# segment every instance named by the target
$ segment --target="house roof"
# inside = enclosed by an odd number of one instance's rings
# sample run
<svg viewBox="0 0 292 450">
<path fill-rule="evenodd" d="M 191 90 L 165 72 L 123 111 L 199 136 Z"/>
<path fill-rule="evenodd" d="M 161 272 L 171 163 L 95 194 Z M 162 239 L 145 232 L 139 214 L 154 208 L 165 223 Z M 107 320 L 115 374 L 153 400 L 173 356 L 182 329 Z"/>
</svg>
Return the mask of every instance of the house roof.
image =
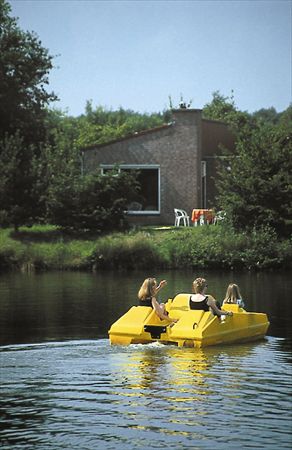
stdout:
<svg viewBox="0 0 292 450">
<path fill-rule="evenodd" d="M 172 123 L 168 123 L 170 124 L 164 124 L 160 126 L 153 128 L 133 133 L 135 134 L 130 134 L 123 137 L 106 142 L 107 143 L 93 144 L 91 145 L 83 148 L 83 151 L 91 150 L 96 149 L 101 147 L 105 147 L 111 145 L 115 143 L 124 141 L 130 139 L 139 137 L 144 135 L 149 134 L 165 129 L 172 127 Z"/>
</svg>

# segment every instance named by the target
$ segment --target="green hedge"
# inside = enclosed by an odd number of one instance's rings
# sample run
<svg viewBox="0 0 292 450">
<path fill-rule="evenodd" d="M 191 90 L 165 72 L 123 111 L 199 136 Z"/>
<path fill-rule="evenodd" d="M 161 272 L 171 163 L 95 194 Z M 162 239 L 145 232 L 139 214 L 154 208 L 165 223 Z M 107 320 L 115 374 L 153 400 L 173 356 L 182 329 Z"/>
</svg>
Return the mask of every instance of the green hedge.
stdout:
<svg viewBox="0 0 292 450">
<path fill-rule="evenodd" d="M 225 226 L 209 226 L 193 228 L 177 228 L 171 227 L 167 229 L 147 228 L 125 233 L 116 233 L 101 237 L 87 235 L 74 237 L 62 233 L 55 227 L 40 226 L 29 228 L 22 228 L 19 233 L 13 233 L 10 229 L 0 230 L 0 270 L 22 269 L 47 270 L 95 270 L 122 269 L 126 270 L 163 268 L 168 269 L 233 269 L 256 270 L 291 268 L 292 254 L 291 238 L 279 240 L 275 232 L 268 228 L 253 231 L 249 233 L 238 233 Z"/>
</svg>

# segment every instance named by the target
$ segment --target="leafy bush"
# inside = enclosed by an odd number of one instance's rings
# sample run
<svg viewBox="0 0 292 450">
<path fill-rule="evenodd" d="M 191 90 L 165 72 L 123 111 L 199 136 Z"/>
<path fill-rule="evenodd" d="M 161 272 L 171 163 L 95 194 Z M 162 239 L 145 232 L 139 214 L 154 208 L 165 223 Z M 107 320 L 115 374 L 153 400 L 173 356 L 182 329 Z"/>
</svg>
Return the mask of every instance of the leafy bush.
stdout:
<svg viewBox="0 0 292 450">
<path fill-rule="evenodd" d="M 26 258 L 24 249 L 22 245 L 9 239 L 9 229 L 1 230 L 0 237 L 0 272 L 6 270 L 17 269 L 21 268 L 21 264 L 22 265 Z"/>
<path fill-rule="evenodd" d="M 228 226 L 222 226 L 214 227 L 199 227 L 195 229 L 176 229 L 164 235 L 159 244 L 161 253 L 164 257 L 165 265 L 174 268 L 201 268 L 211 269 L 215 268 L 228 269 L 261 269 L 285 267 L 291 265 L 292 257 L 292 249 L 288 242 L 284 240 L 280 242 L 273 228 L 266 227 L 259 229 L 254 229 L 251 233 L 243 232 L 238 232 Z"/>
<path fill-rule="evenodd" d="M 280 125 L 260 126 L 251 129 L 249 135 L 241 136 L 237 140 L 235 156 L 225 152 L 225 158 L 221 160 L 219 176 L 217 183 L 219 191 L 219 202 L 220 208 L 225 210 L 228 218 L 238 230 L 245 229 L 251 230 L 255 227 L 260 228 L 266 225 L 271 226 L 281 232 L 284 223 L 291 215 L 291 194 L 292 188 L 291 177 L 292 165 L 291 161 L 292 141 L 292 124 L 286 126 Z"/>
<path fill-rule="evenodd" d="M 80 231 L 108 232 L 114 230 L 122 230 L 127 228 L 127 223 L 125 212 L 128 203 L 135 195 L 138 188 L 135 177 L 131 174 L 127 172 L 118 173 L 117 171 L 113 171 L 104 175 L 97 174 L 89 175 L 82 177 L 76 177 L 70 180 L 66 177 L 61 178 L 51 187 L 48 204 L 50 222 L 67 230 Z"/>
<path fill-rule="evenodd" d="M 157 247 L 151 238 L 144 233 L 137 233 L 139 234 L 126 236 L 121 234 L 105 237 L 100 239 L 90 259 L 95 270 L 100 269 L 139 269 L 148 269 L 151 267 L 160 267 L 164 265 L 164 259 L 160 254 Z"/>
<path fill-rule="evenodd" d="M 259 270 L 291 266 L 292 256 L 291 247 L 287 241 L 279 241 L 274 230 L 267 228 L 256 230 L 249 234 L 244 232 L 239 233 L 229 228 L 221 226 L 219 227 L 203 227 L 183 229 L 177 228 L 161 233 L 157 232 L 128 234 L 116 234 L 98 240 L 96 248 L 91 256 L 89 265 L 93 265 L 95 269 L 111 269 L 115 268 L 134 269 L 164 268 L 179 269 L 239 269 L 248 270 L 252 269 Z"/>
<path fill-rule="evenodd" d="M 39 226 L 20 230 L 18 235 L 8 229 L 0 231 L 0 271 L 16 268 L 23 268 L 39 270 L 87 270 L 118 269 L 129 270 L 140 269 L 150 271 L 160 268 L 177 269 L 214 269 L 261 270 L 285 268 L 291 267 L 292 257 L 292 244 L 291 239 L 279 240 L 274 230 L 266 227 L 259 229 L 254 229 L 251 233 L 245 232 L 238 233 L 228 226 L 209 226 L 194 228 L 172 228 L 163 232 L 150 228 L 145 231 L 132 231 L 125 233 L 115 233 L 97 238 L 84 235 L 78 239 L 60 232 L 59 229 Z M 44 230 L 42 240 L 40 234 Z"/>
</svg>

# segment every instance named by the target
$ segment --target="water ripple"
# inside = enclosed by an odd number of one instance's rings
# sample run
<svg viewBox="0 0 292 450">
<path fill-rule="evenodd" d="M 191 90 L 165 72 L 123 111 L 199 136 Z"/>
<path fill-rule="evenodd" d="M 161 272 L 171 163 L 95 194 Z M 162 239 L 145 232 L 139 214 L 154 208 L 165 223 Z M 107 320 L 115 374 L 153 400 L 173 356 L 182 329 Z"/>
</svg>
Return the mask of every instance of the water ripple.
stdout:
<svg viewBox="0 0 292 450">
<path fill-rule="evenodd" d="M 58 448 L 105 449 L 192 449 L 261 448 L 266 449 L 291 448 L 292 439 L 289 426 L 291 422 L 291 367 L 287 351 L 283 350 L 281 339 L 270 338 L 263 342 L 255 344 L 209 348 L 205 350 L 176 348 L 156 344 L 125 347 L 110 347 L 107 340 L 73 341 L 32 345 L 6 346 L 1 348 L 1 433 L 2 449 L 54 449 Z"/>
</svg>

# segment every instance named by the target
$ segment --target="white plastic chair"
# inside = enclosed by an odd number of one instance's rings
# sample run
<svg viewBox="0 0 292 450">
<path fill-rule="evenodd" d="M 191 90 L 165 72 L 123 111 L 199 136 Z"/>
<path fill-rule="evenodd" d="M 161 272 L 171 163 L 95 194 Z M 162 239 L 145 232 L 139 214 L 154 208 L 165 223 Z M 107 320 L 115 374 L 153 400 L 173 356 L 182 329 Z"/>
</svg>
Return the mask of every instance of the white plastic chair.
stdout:
<svg viewBox="0 0 292 450">
<path fill-rule="evenodd" d="M 175 217 L 175 226 L 180 226 L 180 222 L 182 221 L 184 226 L 189 226 L 189 217 L 186 212 L 186 211 L 179 209 L 174 209 Z"/>
</svg>

